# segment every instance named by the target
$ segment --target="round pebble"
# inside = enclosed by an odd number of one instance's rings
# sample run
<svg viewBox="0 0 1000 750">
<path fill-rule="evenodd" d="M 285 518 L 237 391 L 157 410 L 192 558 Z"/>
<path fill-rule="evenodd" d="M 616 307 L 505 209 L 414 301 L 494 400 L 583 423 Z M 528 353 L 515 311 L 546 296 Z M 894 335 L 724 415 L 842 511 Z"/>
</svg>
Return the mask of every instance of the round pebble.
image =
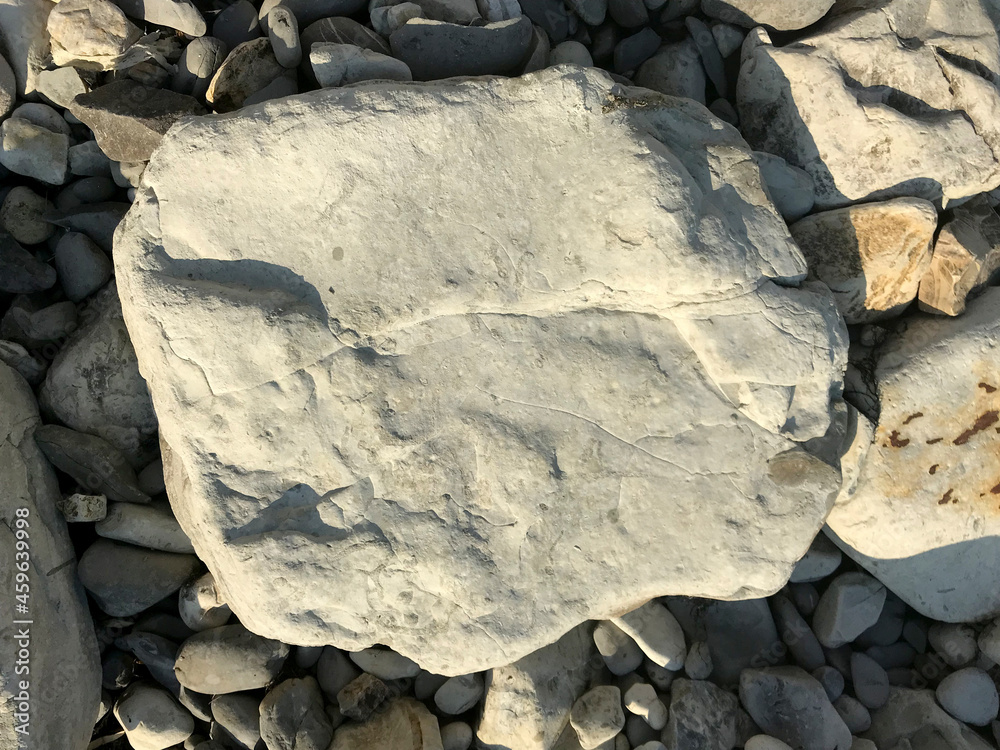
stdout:
<svg viewBox="0 0 1000 750">
<path fill-rule="evenodd" d="M 752 737 L 745 742 L 744 750 L 792 750 L 792 748 L 781 740 L 763 734 L 759 734 Z"/>
<path fill-rule="evenodd" d="M 468 750 L 472 746 L 473 738 L 473 731 L 469 724 L 462 722 L 453 722 L 443 726 L 441 729 L 442 750 Z"/>
<path fill-rule="evenodd" d="M 956 719 L 975 726 L 986 726 L 997 717 L 1000 710 L 1000 697 L 993 681 L 987 673 L 975 667 L 969 667 L 957 671 L 944 678 L 938 686 L 935 693 L 938 701 L 943 708 Z"/>
<path fill-rule="evenodd" d="M 302 60 L 302 50 L 300 42 L 297 19 L 290 9 L 282 5 L 278 5 L 268 13 L 268 35 L 276 58 L 283 67 L 292 69 L 297 67 Z"/>
<path fill-rule="evenodd" d="M 691 646 L 685 659 L 684 670 L 689 677 L 694 680 L 707 680 L 713 671 L 713 665 L 710 650 L 706 641 L 695 641 Z"/>
<path fill-rule="evenodd" d="M 885 670 L 870 657 L 862 653 L 854 653 L 851 657 L 851 676 L 855 697 L 865 706 L 870 709 L 877 709 L 885 705 L 889 697 L 889 681 Z"/>
<path fill-rule="evenodd" d="M 621 694 L 619 688 L 612 686 L 598 686 L 583 694 L 573 705 L 570 715 L 570 722 L 577 734 L 581 747 L 585 750 L 595 750 L 619 733 L 626 723 L 621 703 Z"/>
<path fill-rule="evenodd" d="M 454 715 L 463 713 L 476 705 L 484 693 L 484 684 L 482 676 L 477 673 L 464 675 L 451 677 L 437 690 L 434 696 L 434 701 L 437 708 L 445 714 Z"/>
<path fill-rule="evenodd" d="M 42 219 L 42 215 L 55 208 L 47 199 L 27 187 L 17 186 L 9 191 L 0 206 L 0 225 L 18 242 L 29 245 L 43 242 L 53 235 L 56 227 Z"/>
<path fill-rule="evenodd" d="M 609 670 L 616 675 L 624 675 L 636 670 L 643 661 L 644 656 L 642 651 L 633 639 L 613 623 L 609 621 L 600 621 L 592 634 L 594 641 Z"/>
<path fill-rule="evenodd" d="M 384 680 L 391 680 L 414 677 L 419 673 L 420 669 L 418 665 L 410 659 L 389 649 L 368 648 L 358 652 L 353 652 L 349 654 L 351 660 L 364 671 L 374 675 Z"/>
</svg>

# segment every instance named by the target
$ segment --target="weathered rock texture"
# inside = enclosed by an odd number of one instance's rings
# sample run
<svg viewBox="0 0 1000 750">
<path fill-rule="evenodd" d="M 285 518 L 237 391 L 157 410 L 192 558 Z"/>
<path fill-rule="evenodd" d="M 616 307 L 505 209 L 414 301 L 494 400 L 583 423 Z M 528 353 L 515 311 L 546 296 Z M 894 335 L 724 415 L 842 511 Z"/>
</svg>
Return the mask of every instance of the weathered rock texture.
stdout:
<svg viewBox="0 0 1000 750">
<path fill-rule="evenodd" d="M 1000 267 L 1000 216 L 987 200 L 981 197 L 955 209 L 953 218 L 942 228 L 935 243 L 930 265 L 920 282 L 919 291 L 919 306 L 922 311 L 956 316 L 964 311 L 967 297 L 992 279 Z"/>
<path fill-rule="evenodd" d="M 816 207 L 830 208 L 857 201 L 906 196 L 951 200 L 973 195 L 1000 186 L 1000 92 L 994 82 L 1000 74 L 1000 52 L 996 24 L 1000 17 L 987 1 L 892 0 L 887 3 L 856 3 L 860 9 L 833 17 L 821 25 L 819 31 L 784 47 L 772 46 L 763 30 L 752 31 L 744 44 L 737 96 L 742 132 L 754 147 L 780 156 L 809 172 L 816 182 Z"/>
<path fill-rule="evenodd" d="M 443 674 L 463 674 L 519 659 L 588 619 L 608 618 L 665 592 L 738 599 L 770 592 L 782 585 L 825 517 L 839 480 L 845 329 L 826 287 L 788 288 L 805 276 L 805 263 L 761 187 L 758 169 L 738 134 L 692 102 L 619 86 L 602 72 L 562 66 L 519 79 L 482 79 L 415 85 L 381 82 L 269 102 L 240 114 L 191 120 L 169 131 L 144 175 L 135 205 L 116 235 L 115 258 L 127 322 L 160 419 L 167 485 L 178 519 L 239 618 L 253 631 L 303 646 L 331 643 L 353 651 L 380 642 Z"/>
<path fill-rule="evenodd" d="M 0 749 L 11 750 L 21 747 L 59 747 L 68 750 L 83 750 L 89 744 L 100 700 L 101 670 L 93 624 L 83 590 L 77 579 L 74 550 L 57 504 L 61 496 L 54 472 L 35 444 L 33 433 L 40 421 L 31 388 L 13 369 L 0 362 L 0 552 L 5 562 L 0 567 L 0 584 L 5 593 L 0 648 Z M 17 719 L 22 680 L 28 682 L 30 744 L 23 745 L 24 735 L 15 732 L 15 726 L 24 726 L 24 719 Z M 19 572 L 26 573 L 28 581 L 27 613 L 15 612 L 16 583 Z M 25 627 L 31 632 L 27 643 L 19 642 L 19 631 Z M 19 660 L 30 667 L 30 673 L 16 671 Z M 31 652 L 27 659 L 18 656 L 24 645 Z M 16 624 L 13 620 L 32 620 L 32 625 Z M 19 517 L 26 523 L 22 531 L 16 523 Z M 16 566 L 27 561 L 24 572 Z M 29 551 L 22 559 L 24 545 Z"/>
<path fill-rule="evenodd" d="M 971 302 L 962 317 L 945 318 L 922 315 L 907 321 L 881 345 L 874 371 L 881 407 L 872 442 L 865 440 L 863 422 L 852 460 L 858 467 L 856 481 L 845 486 L 827 523 L 846 551 L 915 609 L 939 621 L 970 621 L 1000 613 L 1000 597 L 993 572 L 1000 563 L 1000 396 L 1000 288 L 992 287 Z"/>
</svg>

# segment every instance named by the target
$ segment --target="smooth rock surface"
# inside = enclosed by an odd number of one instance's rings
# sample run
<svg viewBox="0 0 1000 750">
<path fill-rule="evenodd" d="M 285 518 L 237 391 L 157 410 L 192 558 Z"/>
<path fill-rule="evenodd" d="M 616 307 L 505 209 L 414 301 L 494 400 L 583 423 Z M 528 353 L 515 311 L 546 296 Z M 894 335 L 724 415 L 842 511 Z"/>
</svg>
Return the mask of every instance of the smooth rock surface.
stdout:
<svg viewBox="0 0 1000 750">
<path fill-rule="evenodd" d="M 53 258 L 62 288 L 71 301 L 79 302 L 97 291 L 107 283 L 113 272 L 113 265 L 105 253 L 86 235 L 76 232 L 66 232 L 57 242 Z"/>
<path fill-rule="evenodd" d="M 268 38 L 259 38 L 240 44 L 231 51 L 216 71 L 205 94 L 209 104 L 217 112 L 229 112 L 241 108 L 247 99 L 285 74 L 287 70 L 278 62 Z"/>
<path fill-rule="evenodd" d="M 200 632 L 225 625 L 231 616 L 231 610 L 221 598 L 211 572 L 205 574 L 185 584 L 179 592 L 178 608 L 181 619 L 191 630 Z"/>
<path fill-rule="evenodd" d="M 995 20 L 990 17 L 989 3 L 967 2 L 892 0 L 886 3 L 857 3 L 851 11 L 818 26 L 816 31 L 783 47 L 773 46 L 763 29 L 753 30 L 744 43 L 737 96 L 742 131 L 752 147 L 781 157 L 810 173 L 816 183 L 816 208 L 827 209 L 859 201 L 908 196 L 947 201 L 976 195 L 1000 185 L 1000 92 L 992 82 L 1000 72 L 1000 53 Z M 785 9 L 789 3 L 760 2 Z"/>
<path fill-rule="evenodd" d="M 844 572 L 833 579 L 822 595 L 813 615 L 812 623 L 814 631 L 820 643 L 827 648 L 837 648 L 851 642 L 868 628 L 877 622 L 885 602 L 887 594 L 886 587 L 876 579 L 862 572 Z"/>
<path fill-rule="evenodd" d="M 32 434 L 40 422 L 34 397 L 28 384 L 11 368 L 0 362 L 0 513 L 0 552 L 6 562 L 0 567 L 0 583 L 9 598 L 5 610 L 12 619 L 31 619 L 30 675 L 17 674 L 19 626 L 6 622 L 0 636 L 0 685 L 6 697 L 0 704 L 0 748 L 20 748 L 23 736 L 14 729 L 27 723 L 32 746 L 85 750 L 89 744 L 101 696 L 101 675 L 99 655 L 89 608 L 76 574 L 74 549 L 57 506 L 60 496 L 57 478 L 34 442 Z M 27 613 L 15 614 L 17 574 L 26 573 L 30 586 Z M 30 723 L 14 715 L 24 710 L 17 699 L 21 680 L 29 680 Z M 22 538 L 18 539 L 19 519 L 23 520 Z"/>
<path fill-rule="evenodd" d="M 868 323 L 896 315 L 916 297 L 921 280 L 930 267 L 932 244 L 937 225 L 937 214 L 931 202 L 916 198 L 901 198 L 890 201 L 870 203 L 813 214 L 791 225 L 790 230 L 808 262 L 811 276 L 822 281 L 830 287 L 848 324 Z"/>
<path fill-rule="evenodd" d="M 164 750 L 185 741 L 194 732 L 194 720 L 188 711 L 178 704 L 168 692 L 158 687 L 137 682 L 125 691 L 114 706 L 114 715 L 125 731 L 129 744 L 136 750 Z"/>
<path fill-rule="evenodd" d="M 481 26 L 463 26 L 421 18 L 412 19 L 391 34 L 390 40 L 393 56 L 405 63 L 416 80 L 425 81 L 456 76 L 471 76 L 495 74 L 511 74 L 527 54 L 532 36 L 532 24 L 525 15 L 520 17 Z"/>
<path fill-rule="evenodd" d="M 762 177 L 778 211 L 787 222 L 794 222 L 808 214 L 815 202 L 815 192 L 813 179 L 806 171 L 789 164 L 780 157 L 760 151 L 755 151 L 754 156 L 760 168 Z"/>
<path fill-rule="evenodd" d="M 123 162 L 147 161 L 169 128 L 182 117 L 204 114 L 206 110 L 195 98 L 164 89 L 150 88 L 129 79 L 123 79 L 99 87 L 88 93 L 77 96 L 70 108 L 71 113 L 92 130 L 101 149 L 110 159 Z"/>
<path fill-rule="evenodd" d="M 101 437 L 125 455 L 135 469 L 141 468 L 156 454 L 157 421 L 145 381 L 139 373 L 136 356 L 123 320 L 116 286 L 112 283 L 97 295 L 82 316 L 82 321 L 53 360 L 39 394 L 39 400 L 43 413 L 75 430 Z"/>
<path fill-rule="evenodd" d="M 69 139 L 65 134 L 56 133 L 22 118 L 9 118 L 0 125 L 0 163 L 12 172 L 53 185 L 60 185 L 66 182 L 68 172 L 69 146 Z"/>
<path fill-rule="evenodd" d="M 690 39 L 681 42 L 665 44 L 651 57 L 641 64 L 634 77 L 636 85 L 651 89 L 668 95 L 687 97 L 704 104 L 705 98 L 706 79 L 697 48 Z"/>
<path fill-rule="evenodd" d="M 843 550 L 883 581 L 892 591 L 922 614 L 941 621 L 964 622 L 1000 614 L 1000 595 L 988 571 L 1000 563 L 1000 546 L 996 541 L 999 521 L 996 498 L 1000 492 L 1000 382 L 996 376 L 1000 363 L 1000 346 L 996 345 L 1000 320 L 1000 289 L 989 288 L 958 318 L 917 315 L 892 332 L 881 346 L 873 374 L 881 401 L 881 412 L 872 442 L 861 464 L 855 489 L 840 496 L 827 522 Z"/>
<path fill-rule="evenodd" d="M 115 261 L 126 316 L 159 416 L 167 487 L 177 516 L 236 614 L 255 631 L 303 645 L 334 644 L 352 650 L 383 643 L 439 674 L 464 674 L 517 660 L 586 619 L 607 619 L 665 592 L 744 599 L 777 589 L 811 542 L 840 483 L 837 465 L 845 415 L 838 393 L 845 357 L 845 330 L 825 288 L 780 286 L 803 279 L 806 265 L 760 186 L 760 175 L 735 131 L 694 103 L 621 87 L 599 71 L 560 66 L 525 77 L 410 85 L 383 82 L 315 92 L 222 118 L 203 117 L 170 132 L 147 169 L 134 206 L 116 236 Z M 272 200 L 279 185 L 309 198 L 309 206 Z M 441 203 L 440 215 L 424 216 L 428 198 Z M 443 266 L 440 247 L 462 248 Z M 393 160 L 385 160 L 385 139 L 395 142 Z M 620 164 L 608 184 L 606 163 Z M 666 513 L 661 489 L 672 487 Z M 387 248 L 374 263 L 371 247 Z"/>
<path fill-rule="evenodd" d="M 211 701 L 211 717 L 218 723 L 234 738 L 246 748 L 253 750 L 261 740 L 261 700 L 254 693 L 231 693 L 214 696 Z"/>
<path fill-rule="evenodd" d="M 143 20 L 149 23 L 166 26 L 177 30 L 189 36 L 200 37 L 206 33 L 207 29 L 204 17 L 191 0 L 114 0 L 115 4 L 131 17 Z"/>
<path fill-rule="evenodd" d="M 205 694 L 220 694 L 251 690 L 266 686 L 278 675 L 289 653 L 289 648 L 286 644 L 251 633 L 241 624 L 224 626 L 196 633 L 181 644 L 176 661 L 175 672 L 180 683 L 188 689 Z"/>
<path fill-rule="evenodd" d="M 954 217 L 943 226 L 936 239 L 930 265 L 920 282 L 918 300 L 921 311 L 955 316 L 964 312 L 967 298 L 993 278 L 1000 267 L 1000 215 L 985 199 L 975 199 L 954 209 Z"/>
<path fill-rule="evenodd" d="M 508 747 L 516 747 L 522 750 L 548 750 L 567 726 L 572 705 L 584 691 L 595 669 L 593 658 L 596 653 L 588 624 L 581 624 L 552 644 L 547 645 L 509 665 L 493 668 L 487 679 L 482 714 L 476 733 L 477 742 L 483 750 L 502 750 Z"/>
<path fill-rule="evenodd" d="M 169 504 L 164 501 L 145 505 L 139 505 L 131 503 L 112 503 L 108 509 L 106 517 L 95 525 L 95 530 L 101 537 L 130 543 L 144 548 L 169 552 L 186 553 L 194 554 L 194 548 L 170 511 Z"/>
<path fill-rule="evenodd" d="M 318 83 L 322 87 L 340 86 L 372 79 L 384 79 L 404 81 L 412 80 L 412 74 L 406 63 L 401 60 L 351 44 L 315 43 L 309 54 L 310 65 Z"/>
<path fill-rule="evenodd" d="M 98 539 L 80 556 L 79 569 L 80 580 L 106 614 L 116 617 L 127 617 L 135 615 L 176 591 L 196 572 L 200 564 L 196 556 L 155 551 L 105 539 Z"/>
<path fill-rule="evenodd" d="M 974 726 L 985 726 L 995 719 L 1000 709 L 1000 698 L 992 678 L 982 670 L 972 666 L 947 675 L 936 688 L 936 697 L 941 706 L 950 714 L 961 721 Z"/>
</svg>

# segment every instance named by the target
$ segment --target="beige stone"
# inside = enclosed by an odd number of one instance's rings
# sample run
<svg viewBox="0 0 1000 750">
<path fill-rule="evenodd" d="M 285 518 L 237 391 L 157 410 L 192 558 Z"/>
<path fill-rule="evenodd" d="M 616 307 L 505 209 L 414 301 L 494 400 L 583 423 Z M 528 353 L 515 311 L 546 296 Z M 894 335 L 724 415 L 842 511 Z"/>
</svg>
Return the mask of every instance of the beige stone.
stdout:
<svg viewBox="0 0 1000 750">
<path fill-rule="evenodd" d="M 347 724 L 336 730 L 329 750 L 443 750 L 443 746 L 438 721 L 422 703 L 410 698 L 401 698 L 391 703 L 387 710 L 377 713 L 364 724 Z"/>
<path fill-rule="evenodd" d="M 126 18 L 125 14 L 109 0 L 61 0 L 49 14 L 47 27 L 51 42 L 51 52 L 53 61 L 56 65 L 95 70 L 108 70 L 113 68 L 128 48 L 142 36 L 141 30 Z"/>
<path fill-rule="evenodd" d="M 1000 217 L 987 200 L 979 198 L 955 209 L 954 218 L 943 227 L 935 244 L 930 265 L 919 284 L 919 308 L 926 312 L 956 316 L 964 311 L 967 297 L 990 280 L 1000 266 Z"/>
<path fill-rule="evenodd" d="M 814 214 L 794 223 L 789 229 L 807 260 L 811 277 L 821 280 L 833 290 L 837 306 L 849 324 L 871 322 L 893 316 L 916 297 L 921 279 L 930 265 L 931 249 L 937 218 L 933 205 L 924 199 L 901 198 L 883 202 L 863 204 Z"/>
</svg>

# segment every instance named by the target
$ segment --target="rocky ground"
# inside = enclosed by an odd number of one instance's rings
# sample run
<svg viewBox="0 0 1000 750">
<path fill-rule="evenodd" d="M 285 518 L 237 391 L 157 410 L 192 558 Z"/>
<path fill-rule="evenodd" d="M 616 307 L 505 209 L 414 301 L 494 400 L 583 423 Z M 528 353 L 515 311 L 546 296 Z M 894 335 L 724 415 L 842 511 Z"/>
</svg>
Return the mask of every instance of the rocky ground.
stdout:
<svg viewBox="0 0 1000 750">
<path fill-rule="evenodd" d="M 1000 747 L 1000 288 L 1000 6 L 991 0 L 240 0 L 8 0 L 0 6 L 0 499 L 1 508 L 0 749 L 494 750 L 975 750 Z"/>
</svg>

